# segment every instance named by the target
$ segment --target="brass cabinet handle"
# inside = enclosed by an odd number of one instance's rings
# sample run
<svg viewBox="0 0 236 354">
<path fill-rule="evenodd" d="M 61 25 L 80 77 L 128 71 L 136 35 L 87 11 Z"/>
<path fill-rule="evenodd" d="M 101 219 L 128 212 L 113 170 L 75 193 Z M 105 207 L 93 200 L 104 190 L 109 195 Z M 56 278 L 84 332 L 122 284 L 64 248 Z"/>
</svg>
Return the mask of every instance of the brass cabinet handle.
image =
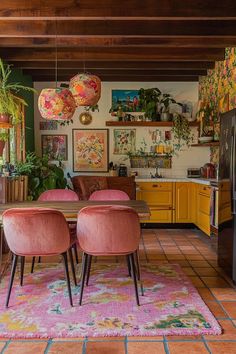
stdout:
<svg viewBox="0 0 236 354">
<path fill-rule="evenodd" d="M 158 184 L 153 184 L 152 187 L 158 187 Z"/>
</svg>

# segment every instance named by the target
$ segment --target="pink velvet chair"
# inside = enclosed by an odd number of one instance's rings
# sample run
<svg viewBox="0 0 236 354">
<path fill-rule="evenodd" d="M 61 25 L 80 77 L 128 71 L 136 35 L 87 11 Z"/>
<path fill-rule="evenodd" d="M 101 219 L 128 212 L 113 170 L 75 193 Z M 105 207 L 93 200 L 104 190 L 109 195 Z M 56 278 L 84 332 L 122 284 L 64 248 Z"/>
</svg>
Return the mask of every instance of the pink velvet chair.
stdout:
<svg viewBox="0 0 236 354">
<path fill-rule="evenodd" d="M 89 200 L 100 201 L 119 200 L 130 200 L 129 196 L 123 191 L 119 190 L 109 189 L 105 189 L 103 190 L 99 190 L 94 192 L 90 195 Z"/>
<path fill-rule="evenodd" d="M 79 199 L 79 198 L 76 192 L 73 191 L 68 189 L 51 189 L 53 190 L 49 190 L 45 191 L 39 196 L 38 201 L 78 201 Z"/>
<path fill-rule="evenodd" d="M 139 217 L 135 210 L 127 206 L 113 205 L 106 205 L 104 206 L 89 206 L 84 208 L 78 213 L 77 226 L 77 237 L 83 251 L 82 274 L 80 298 L 80 306 L 82 303 L 82 299 L 86 274 L 89 275 L 88 262 L 94 256 L 100 256 L 123 255 L 128 256 L 130 266 L 135 288 L 135 292 L 137 304 L 139 305 L 139 299 L 137 285 L 136 270 L 134 259 L 135 252 L 137 251 L 139 245 L 140 235 L 140 228 Z"/>
<path fill-rule="evenodd" d="M 39 196 L 38 201 L 79 201 L 79 197 L 77 193 L 72 190 L 66 189 L 51 189 L 53 190 L 49 190 L 45 191 Z M 71 236 L 75 238 L 76 240 L 76 224 L 70 223 L 69 222 L 70 233 L 71 231 Z M 79 263 L 78 260 L 77 247 L 75 242 L 73 246 L 74 249 L 76 261 L 77 265 Z M 35 257 L 33 257 L 31 269 L 31 274 L 34 271 Z M 40 257 L 39 259 L 39 263 L 41 261 Z"/>
<path fill-rule="evenodd" d="M 67 251 L 69 251 L 69 255 L 71 258 L 71 246 L 75 241 L 71 239 L 68 225 L 64 216 L 61 212 L 53 209 L 45 208 L 14 208 L 6 210 L 3 214 L 2 219 L 5 236 L 9 247 L 13 255 L 13 259 L 6 303 L 6 308 L 8 306 L 12 287 L 18 258 L 20 255 L 21 259 L 21 286 L 23 282 L 23 276 L 25 256 L 48 256 L 61 254 L 63 257 L 70 303 L 73 307 L 67 258 Z"/>
</svg>

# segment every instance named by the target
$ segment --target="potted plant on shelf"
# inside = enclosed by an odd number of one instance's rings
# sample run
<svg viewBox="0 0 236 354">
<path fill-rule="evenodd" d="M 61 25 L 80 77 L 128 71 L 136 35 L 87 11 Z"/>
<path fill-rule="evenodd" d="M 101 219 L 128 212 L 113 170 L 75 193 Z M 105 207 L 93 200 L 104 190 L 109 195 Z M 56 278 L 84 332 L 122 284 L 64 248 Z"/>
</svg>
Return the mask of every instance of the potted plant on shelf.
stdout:
<svg viewBox="0 0 236 354">
<path fill-rule="evenodd" d="M 161 117 L 160 115 L 161 121 L 168 121 L 172 120 L 173 117 L 170 111 L 171 104 L 176 104 L 181 105 L 181 104 L 176 102 L 176 101 L 171 95 L 167 93 L 163 93 L 160 98 L 160 107 Z"/>
<path fill-rule="evenodd" d="M 209 142 L 213 140 L 213 129 L 214 123 L 218 121 L 218 116 L 216 112 L 216 109 L 211 104 L 207 103 L 201 107 L 197 113 L 197 114 L 200 118 L 200 134 L 199 141 L 200 143 L 204 143 Z"/>
<path fill-rule="evenodd" d="M 28 87 L 19 83 L 15 83 L 10 81 L 10 77 L 12 73 L 11 66 L 3 63 L 2 59 L 0 57 L 0 123 L 8 123 L 15 125 L 21 122 L 23 117 L 23 112 L 22 107 L 27 105 L 26 101 L 20 97 L 16 96 L 20 90 L 24 90 L 33 92 L 37 91 L 31 87 Z M 3 136 L 2 143 L 4 146 L 7 139 L 7 133 L 5 129 L 1 128 L 1 124 L 0 125 L 0 140 Z"/>
<path fill-rule="evenodd" d="M 157 88 L 153 88 L 145 89 L 141 88 L 139 91 L 139 103 L 142 110 L 147 118 L 152 121 L 159 121 L 160 119 L 159 106 L 161 94 L 161 91 Z"/>
<path fill-rule="evenodd" d="M 172 129 L 173 137 L 175 141 L 174 146 L 174 150 L 176 151 L 180 150 L 183 146 L 187 145 L 188 146 L 192 143 L 193 139 L 193 136 L 190 129 L 189 122 L 186 117 L 179 113 L 174 113 L 173 116 L 173 125 Z"/>
</svg>

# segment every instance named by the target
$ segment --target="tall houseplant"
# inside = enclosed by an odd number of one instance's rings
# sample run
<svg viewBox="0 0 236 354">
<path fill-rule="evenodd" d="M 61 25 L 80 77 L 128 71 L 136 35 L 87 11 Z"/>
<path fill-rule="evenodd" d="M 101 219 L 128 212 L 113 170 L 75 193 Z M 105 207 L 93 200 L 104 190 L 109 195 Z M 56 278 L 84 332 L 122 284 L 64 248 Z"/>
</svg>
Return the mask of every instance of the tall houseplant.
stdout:
<svg viewBox="0 0 236 354">
<path fill-rule="evenodd" d="M 0 57 L 0 123 L 10 123 L 15 125 L 21 122 L 23 117 L 23 112 L 22 107 L 27 106 L 27 102 L 23 99 L 17 96 L 20 90 L 24 90 L 34 92 L 36 92 L 36 90 L 32 88 L 19 83 L 12 82 L 10 77 L 12 73 L 11 66 L 3 63 L 2 59 Z M 7 134 L 6 129 L 0 128 L 0 141 L 2 141 L 4 146 L 7 139 Z M 0 153 L 1 156 L 1 150 Z"/>
<path fill-rule="evenodd" d="M 19 175 L 25 175 L 29 177 L 28 186 L 29 199 L 33 200 L 37 200 L 40 194 L 46 190 L 53 189 L 63 189 L 67 187 L 67 182 L 64 176 L 64 172 L 59 162 L 59 167 L 55 164 L 50 163 L 48 156 L 39 157 L 33 152 L 26 154 L 26 158 L 24 162 L 18 162 L 16 165 L 16 173 Z"/>
</svg>

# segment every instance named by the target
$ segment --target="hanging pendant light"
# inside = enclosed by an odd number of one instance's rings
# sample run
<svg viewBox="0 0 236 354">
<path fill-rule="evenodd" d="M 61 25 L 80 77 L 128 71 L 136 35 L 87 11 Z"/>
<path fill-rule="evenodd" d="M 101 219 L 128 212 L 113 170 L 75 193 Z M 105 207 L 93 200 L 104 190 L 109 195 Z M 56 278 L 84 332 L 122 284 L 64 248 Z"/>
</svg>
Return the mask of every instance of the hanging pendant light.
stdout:
<svg viewBox="0 0 236 354">
<path fill-rule="evenodd" d="M 69 86 L 71 92 L 75 100 L 76 104 L 76 106 L 92 106 L 96 105 L 100 98 L 101 94 L 101 82 L 100 78 L 95 75 L 87 73 L 80 73 L 71 78 Z"/>
<path fill-rule="evenodd" d="M 55 88 L 46 88 L 42 90 L 39 96 L 38 101 L 38 107 L 41 115 L 44 119 L 53 120 L 61 120 L 59 121 L 71 120 L 76 108 L 76 104 L 73 96 L 71 92 L 68 88 L 61 87 L 57 87 L 57 45 L 57 33 L 56 20 L 55 23 Z"/>
<path fill-rule="evenodd" d="M 74 98 L 69 89 L 59 87 L 61 88 L 46 88 L 42 90 L 38 99 L 38 107 L 41 115 L 44 119 L 55 120 L 70 120 L 75 112 L 76 106 Z"/>
</svg>

